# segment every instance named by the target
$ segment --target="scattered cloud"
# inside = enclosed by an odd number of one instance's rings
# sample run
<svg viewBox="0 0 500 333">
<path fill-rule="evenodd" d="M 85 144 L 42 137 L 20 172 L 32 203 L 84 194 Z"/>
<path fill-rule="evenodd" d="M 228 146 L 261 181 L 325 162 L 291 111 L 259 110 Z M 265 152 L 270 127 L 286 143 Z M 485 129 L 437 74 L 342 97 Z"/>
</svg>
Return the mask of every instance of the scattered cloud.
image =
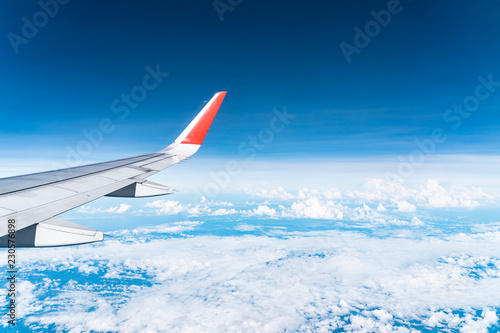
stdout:
<svg viewBox="0 0 500 333">
<path fill-rule="evenodd" d="M 393 219 L 385 220 L 381 220 L 377 221 L 385 225 L 407 226 L 420 226 L 424 224 L 418 217 L 414 216 L 409 220 Z"/>
<path fill-rule="evenodd" d="M 185 210 L 184 206 L 179 203 L 179 201 L 167 200 L 156 200 L 154 201 L 146 204 L 145 206 L 148 208 L 153 208 L 156 210 L 156 214 L 161 215 L 173 215 L 178 214 Z"/>
<path fill-rule="evenodd" d="M 341 210 L 344 208 L 341 204 L 336 204 L 332 201 L 321 201 L 318 197 L 313 197 L 304 200 L 295 202 L 291 205 L 290 209 L 284 212 L 283 216 L 299 218 L 326 219 L 342 219 L 344 215 Z"/>
<path fill-rule="evenodd" d="M 254 231 L 260 229 L 260 226 L 251 225 L 244 223 L 245 224 L 240 224 L 233 228 L 238 231 L 243 231 L 247 232 Z"/>
<path fill-rule="evenodd" d="M 416 210 L 416 209 L 415 205 L 411 204 L 405 200 L 401 201 L 396 201 L 397 209 L 400 212 L 415 212 Z"/>
<path fill-rule="evenodd" d="M 335 189 L 326 190 L 324 191 L 317 190 L 313 189 L 303 188 L 298 192 L 297 198 L 303 198 L 318 197 L 329 200 L 338 199 L 342 199 L 342 194 L 339 190 Z"/>
<path fill-rule="evenodd" d="M 238 211 L 234 209 L 230 209 L 220 208 L 221 209 L 217 209 L 211 213 L 211 215 L 216 216 L 220 216 L 236 214 L 238 213 Z"/>
<path fill-rule="evenodd" d="M 137 228 L 132 230 L 131 233 L 136 234 L 164 233 L 169 234 L 175 233 L 176 234 L 181 233 L 187 231 L 194 231 L 195 227 L 199 226 L 203 224 L 203 222 L 197 221 L 183 221 L 179 222 L 175 222 L 171 224 L 165 224 L 154 226 L 143 227 Z M 127 230 L 118 232 L 118 234 L 126 234 L 130 232 Z"/>
<path fill-rule="evenodd" d="M 411 187 L 405 185 L 402 180 L 390 181 L 379 179 L 366 179 L 363 190 L 342 192 L 337 189 L 330 189 L 322 190 L 303 188 L 294 193 L 290 192 L 279 186 L 255 189 L 245 188 L 243 192 L 253 197 L 252 201 L 237 202 L 209 200 L 203 197 L 198 203 L 185 203 L 175 200 L 155 200 L 146 204 L 142 207 L 132 210 L 130 205 L 124 204 L 109 208 L 94 208 L 90 206 L 84 206 L 77 211 L 83 213 L 126 213 L 148 215 L 174 215 L 181 214 L 186 217 L 217 216 L 231 216 L 235 218 L 244 218 L 252 216 L 261 219 L 314 219 L 339 220 L 372 223 L 415 226 L 425 224 L 420 220 L 429 210 L 448 208 L 461 208 L 472 209 L 494 205 L 498 205 L 498 198 L 484 192 L 481 188 L 475 187 L 447 188 L 435 180 L 429 179 L 425 183 Z M 412 218 L 420 218 L 419 222 Z"/>
<path fill-rule="evenodd" d="M 268 216 L 273 217 L 277 215 L 277 214 L 276 210 L 265 205 L 259 205 L 257 209 L 253 209 L 252 213 L 255 215 L 262 216 Z"/>
<path fill-rule="evenodd" d="M 286 190 L 279 186 L 275 186 L 267 189 L 263 189 L 261 188 L 257 189 L 243 188 L 246 193 L 256 197 L 264 198 L 269 199 L 278 199 L 287 200 L 296 198 L 296 195 L 294 195 L 286 191 Z"/>
<path fill-rule="evenodd" d="M 388 210 L 380 203 L 379 203 L 376 209 L 378 212 L 385 212 Z"/>
<path fill-rule="evenodd" d="M 420 186 L 420 190 L 416 195 L 416 200 L 425 206 L 434 208 L 449 207 L 456 207 L 475 208 L 481 205 L 479 201 L 493 200 L 494 196 L 486 194 L 480 188 L 476 187 L 465 188 L 459 191 L 447 190 L 436 181 L 428 179 L 426 186 Z"/>
</svg>

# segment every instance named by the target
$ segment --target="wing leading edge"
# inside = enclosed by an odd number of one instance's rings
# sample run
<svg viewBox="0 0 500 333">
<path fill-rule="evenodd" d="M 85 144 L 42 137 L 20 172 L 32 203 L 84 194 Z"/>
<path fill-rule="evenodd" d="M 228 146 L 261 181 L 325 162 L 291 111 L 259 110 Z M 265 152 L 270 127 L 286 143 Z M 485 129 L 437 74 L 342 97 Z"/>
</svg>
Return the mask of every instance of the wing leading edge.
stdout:
<svg viewBox="0 0 500 333">
<path fill-rule="evenodd" d="M 200 147 L 227 92 L 219 92 L 211 99 L 173 143 L 160 151 L 153 153 L 101 163 L 27 175 L 0 179 L 0 247 L 6 247 L 9 238 L 8 229 L 8 221 L 15 221 L 16 235 L 16 246 L 34 247 L 70 245 L 94 242 L 103 240 L 103 233 L 56 217 L 62 213 L 104 196 L 127 197 L 143 197 L 170 194 L 174 191 L 169 187 L 145 180 L 150 176 L 193 155 Z"/>
</svg>

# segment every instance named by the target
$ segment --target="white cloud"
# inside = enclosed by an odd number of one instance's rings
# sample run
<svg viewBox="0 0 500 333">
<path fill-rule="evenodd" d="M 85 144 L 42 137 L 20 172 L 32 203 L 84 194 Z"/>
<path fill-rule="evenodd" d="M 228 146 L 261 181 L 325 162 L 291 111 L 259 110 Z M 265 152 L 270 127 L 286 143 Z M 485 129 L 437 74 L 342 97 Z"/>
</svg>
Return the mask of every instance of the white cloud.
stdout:
<svg viewBox="0 0 500 333">
<path fill-rule="evenodd" d="M 384 220 L 385 219 L 379 219 L 376 221 L 385 225 L 407 226 L 420 226 L 424 224 L 418 217 L 414 216 L 408 221 L 406 220 L 396 219 L 396 218 Z"/>
<path fill-rule="evenodd" d="M 343 214 L 341 210 L 343 207 L 334 203 L 333 201 L 327 201 L 325 202 L 316 197 L 314 197 L 301 201 L 294 202 L 291 206 L 290 209 L 283 212 L 283 216 L 290 217 L 301 218 L 324 219 L 343 219 Z"/>
<path fill-rule="evenodd" d="M 397 204 L 398 210 L 398 211 L 403 212 L 414 212 L 416 211 L 416 207 L 408 202 L 404 200 L 402 201 L 396 201 L 395 203 Z"/>
<path fill-rule="evenodd" d="M 414 190 L 405 188 L 402 180 L 391 181 L 373 178 L 373 179 L 365 179 L 365 191 L 349 191 L 346 195 L 354 200 L 362 202 L 382 202 L 389 201 L 394 199 L 398 200 L 411 197 L 414 193 Z"/>
<path fill-rule="evenodd" d="M 416 200 L 426 206 L 434 208 L 445 207 L 456 207 L 475 208 L 481 205 L 479 201 L 489 202 L 494 199 L 494 196 L 486 194 L 481 189 L 477 187 L 463 188 L 459 190 L 446 190 L 444 187 L 440 185 L 438 181 L 429 179 L 425 186 L 421 186 L 419 192 L 416 196 Z"/>
<path fill-rule="evenodd" d="M 458 189 L 446 189 L 435 180 L 428 179 L 425 185 L 421 185 L 414 188 L 405 187 L 403 181 L 399 180 L 393 181 L 389 181 L 382 179 L 367 179 L 365 185 L 365 191 L 351 191 L 346 193 L 346 197 L 353 199 L 356 203 L 362 203 L 377 202 L 381 203 L 390 202 L 406 202 L 414 206 L 420 206 L 430 208 L 461 207 L 468 208 L 474 208 L 478 207 L 482 204 L 489 204 L 494 203 L 495 197 L 484 192 L 481 188 L 475 187 L 466 187 Z M 408 209 L 413 209 L 405 203 L 401 210 L 406 213 Z"/>
<path fill-rule="evenodd" d="M 418 218 L 419 217 L 413 216 L 411 220 L 411 223 L 409 224 L 414 225 L 421 225 L 425 224 Z"/>
<path fill-rule="evenodd" d="M 116 213 L 124 213 L 130 209 L 131 207 L 131 205 L 125 204 L 120 204 L 119 208 L 117 210 L 116 208 Z"/>
<path fill-rule="evenodd" d="M 175 222 L 171 224 L 165 224 L 154 226 L 140 227 L 130 231 L 134 234 L 141 234 L 162 233 L 166 233 L 168 234 L 173 233 L 175 234 L 194 230 L 198 226 L 204 223 L 200 221 L 182 221 L 178 222 Z M 129 232 L 126 230 L 119 232 L 115 234 L 119 234 L 118 235 L 122 234 L 126 234 Z"/>
<path fill-rule="evenodd" d="M 382 322 L 388 322 L 392 320 L 393 318 L 393 316 L 389 313 L 384 310 L 378 310 L 378 309 L 372 311 L 375 316 L 376 317 Z"/>
<path fill-rule="evenodd" d="M 246 231 L 248 232 L 253 231 L 261 228 L 258 226 L 246 224 L 240 224 L 233 228 L 236 230 L 241 231 Z"/>
<path fill-rule="evenodd" d="M 257 209 L 253 209 L 252 213 L 255 215 L 262 216 L 270 216 L 272 217 L 277 215 L 276 210 L 265 205 L 259 205 Z"/>
<path fill-rule="evenodd" d="M 180 201 L 164 200 L 157 200 L 146 204 L 145 206 L 149 208 L 155 208 L 156 210 L 156 214 L 161 215 L 173 215 L 181 213 L 185 208 L 183 208 L 185 207 L 178 202 Z"/>
<path fill-rule="evenodd" d="M 415 213 L 419 207 L 427 209 L 460 207 L 467 208 L 476 208 L 482 205 L 497 204 L 495 196 L 487 194 L 481 189 L 477 187 L 464 187 L 456 189 L 447 189 L 436 180 L 428 179 L 424 185 L 418 185 L 412 188 L 405 185 L 402 180 L 390 181 L 382 179 L 366 179 L 364 191 L 348 191 L 344 193 L 336 189 L 324 191 L 306 188 L 301 189 L 295 194 L 286 191 L 280 187 L 273 187 L 269 189 L 250 190 L 246 189 L 247 193 L 261 197 L 281 200 L 282 211 L 277 211 L 277 214 L 283 217 L 326 219 L 343 219 L 358 221 L 364 219 L 378 220 L 392 218 L 387 208 L 402 213 Z M 374 211 L 365 209 L 372 204 L 377 207 Z M 295 200 L 289 204 L 290 200 Z"/>
<path fill-rule="evenodd" d="M 365 191 L 353 191 L 342 193 L 338 190 L 334 189 L 323 191 L 307 188 L 303 188 L 295 194 L 288 192 L 281 187 L 274 187 L 256 190 L 244 189 L 249 194 L 269 200 L 265 202 L 247 202 L 238 208 L 217 208 L 217 206 L 235 207 L 234 203 L 223 201 L 205 201 L 197 205 L 191 204 L 183 205 L 176 201 L 156 201 L 147 205 L 151 208 L 156 208 L 156 214 L 177 214 L 181 212 L 190 216 L 209 216 L 238 215 L 242 217 L 255 216 L 262 218 L 300 218 L 357 221 L 367 223 L 417 226 L 425 224 L 415 216 L 409 217 L 411 221 L 401 219 L 400 213 L 406 214 L 427 209 L 460 207 L 475 208 L 481 205 L 494 202 L 494 197 L 485 193 L 479 188 L 474 187 L 457 189 L 447 189 L 434 180 L 428 180 L 425 184 L 412 188 L 404 186 L 403 181 L 388 181 L 381 179 L 366 179 Z M 279 205 L 273 205 L 273 200 L 279 200 Z"/>
<path fill-rule="evenodd" d="M 299 219 L 303 218 L 312 219 L 341 220 L 359 222 L 368 224 L 417 225 L 424 225 L 413 218 L 413 222 L 407 220 L 418 216 L 407 216 L 418 211 L 421 214 L 427 214 L 431 209 L 446 208 L 467 208 L 471 209 L 489 205 L 497 205 L 498 198 L 492 195 L 487 194 L 478 187 L 446 188 L 437 181 L 429 179 L 425 184 L 412 187 L 405 186 L 404 181 L 388 181 L 381 179 L 366 179 L 364 191 L 349 191 L 342 193 L 338 189 L 320 190 L 303 188 L 295 193 L 291 193 L 278 186 L 256 190 L 245 188 L 247 193 L 266 200 L 247 201 L 238 203 L 233 202 L 202 199 L 199 203 L 185 203 L 175 200 L 156 200 L 148 203 L 140 209 L 132 210 L 130 205 L 124 204 L 106 209 L 84 206 L 78 210 L 83 213 L 128 213 L 138 215 L 170 215 L 183 214 L 188 217 L 215 216 L 226 216 L 231 215 L 235 218 L 244 218 L 253 216 L 264 219 Z"/>
<path fill-rule="evenodd" d="M 303 198 L 318 197 L 329 200 L 337 199 L 341 199 L 342 197 L 342 193 L 337 189 L 332 189 L 324 191 L 316 190 L 317 189 L 302 188 L 298 193 L 297 197 L 299 198 Z"/>
<path fill-rule="evenodd" d="M 211 206 L 225 206 L 230 207 L 234 206 L 234 204 L 230 202 L 224 201 L 212 201 L 211 204 Z"/>
<path fill-rule="evenodd" d="M 428 180 L 426 186 L 421 189 L 420 193 L 417 194 L 417 200 L 424 202 L 431 207 L 459 207 L 459 200 L 441 186 L 440 186 L 438 182 L 434 180 Z"/>
<path fill-rule="evenodd" d="M 289 233 L 287 237 L 276 238 L 267 236 L 222 237 L 210 236 L 129 241 L 123 243 L 119 238 L 99 244 L 64 249 L 23 250 L 23 275 L 54 276 L 34 283 L 24 281 L 19 300 L 26 300 L 18 311 L 29 325 L 56 328 L 60 330 L 137 332 L 142 331 L 194 332 L 207 331 L 256 331 L 260 332 L 340 330 L 350 332 L 368 331 L 391 332 L 396 331 L 409 332 L 409 328 L 401 327 L 400 323 L 415 323 L 414 329 L 459 330 L 465 332 L 483 332 L 498 324 L 497 310 L 500 297 L 498 282 L 500 275 L 500 232 L 488 234 L 468 234 L 464 239 L 452 236 L 444 238 L 378 238 L 350 232 L 329 232 Z M 66 277 L 80 267 L 98 267 L 99 273 L 91 270 L 86 272 L 88 283 L 79 283 Z"/>
<path fill-rule="evenodd" d="M 233 205 L 232 203 L 224 202 L 215 202 L 213 201 L 207 202 L 204 200 L 199 204 L 182 204 L 178 201 L 164 200 L 157 200 L 146 204 L 145 207 L 154 209 L 154 214 L 159 215 L 174 215 L 182 213 L 193 217 L 206 215 L 217 216 L 230 215 L 239 213 L 236 209 L 219 208 L 215 209 L 211 206 L 219 207 L 217 206 L 227 206 L 229 207 Z"/>
<path fill-rule="evenodd" d="M 261 189 L 263 188 L 258 189 L 246 188 L 243 190 L 247 193 L 253 196 L 270 199 L 280 199 L 285 200 L 294 199 L 296 196 L 286 191 L 286 190 L 279 186 L 275 186 L 267 189 Z"/>
<path fill-rule="evenodd" d="M 219 216 L 228 215 L 237 214 L 238 212 L 238 211 L 234 209 L 230 209 L 220 208 L 222 209 L 218 209 L 212 212 L 211 215 L 215 216 Z"/>
</svg>

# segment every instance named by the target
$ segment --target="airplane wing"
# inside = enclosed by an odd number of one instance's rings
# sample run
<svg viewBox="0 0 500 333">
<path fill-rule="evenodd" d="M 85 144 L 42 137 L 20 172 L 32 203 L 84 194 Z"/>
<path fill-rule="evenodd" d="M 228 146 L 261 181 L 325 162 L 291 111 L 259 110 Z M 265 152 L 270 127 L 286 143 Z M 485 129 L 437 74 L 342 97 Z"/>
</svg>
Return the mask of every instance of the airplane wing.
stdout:
<svg viewBox="0 0 500 333">
<path fill-rule="evenodd" d="M 11 226 L 15 226 L 15 247 L 37 247 L 71 245 L 102 241 L 104 233 L 55 217 L 62 213 L 104 196 L 127 197 L 146 197 L 173 193 L 172 189 L 166 186 L 148 181 L 146 178 L 193 155 L 199 148 L 227 92 L 219 92 L 211 99 L 174 142 L 163 150 L 153 153 L 102 163 L 0 179 L 0 247 L 7 247 Z"/>
</svg>

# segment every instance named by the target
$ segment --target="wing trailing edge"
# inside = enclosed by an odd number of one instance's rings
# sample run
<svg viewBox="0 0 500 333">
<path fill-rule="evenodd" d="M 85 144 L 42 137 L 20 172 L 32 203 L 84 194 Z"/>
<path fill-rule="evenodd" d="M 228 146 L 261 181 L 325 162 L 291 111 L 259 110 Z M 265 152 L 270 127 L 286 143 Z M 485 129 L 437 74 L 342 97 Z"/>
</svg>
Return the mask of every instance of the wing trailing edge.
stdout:
<svg viewBox="0 0 500 333">
<path fill-rule="evenodd" d="M 17 247 L 48 247 L 72 245 L 82 244 L 103 241 L 103 233 L 101 232 L 72 222 L 57 218 L 51 218 L 49 220 L 29 226 L 16 232 L 15 243 Z M 0 238 L 0 246 L 7 247 L 9 237 L 6 235 Z"/>
</svg>

